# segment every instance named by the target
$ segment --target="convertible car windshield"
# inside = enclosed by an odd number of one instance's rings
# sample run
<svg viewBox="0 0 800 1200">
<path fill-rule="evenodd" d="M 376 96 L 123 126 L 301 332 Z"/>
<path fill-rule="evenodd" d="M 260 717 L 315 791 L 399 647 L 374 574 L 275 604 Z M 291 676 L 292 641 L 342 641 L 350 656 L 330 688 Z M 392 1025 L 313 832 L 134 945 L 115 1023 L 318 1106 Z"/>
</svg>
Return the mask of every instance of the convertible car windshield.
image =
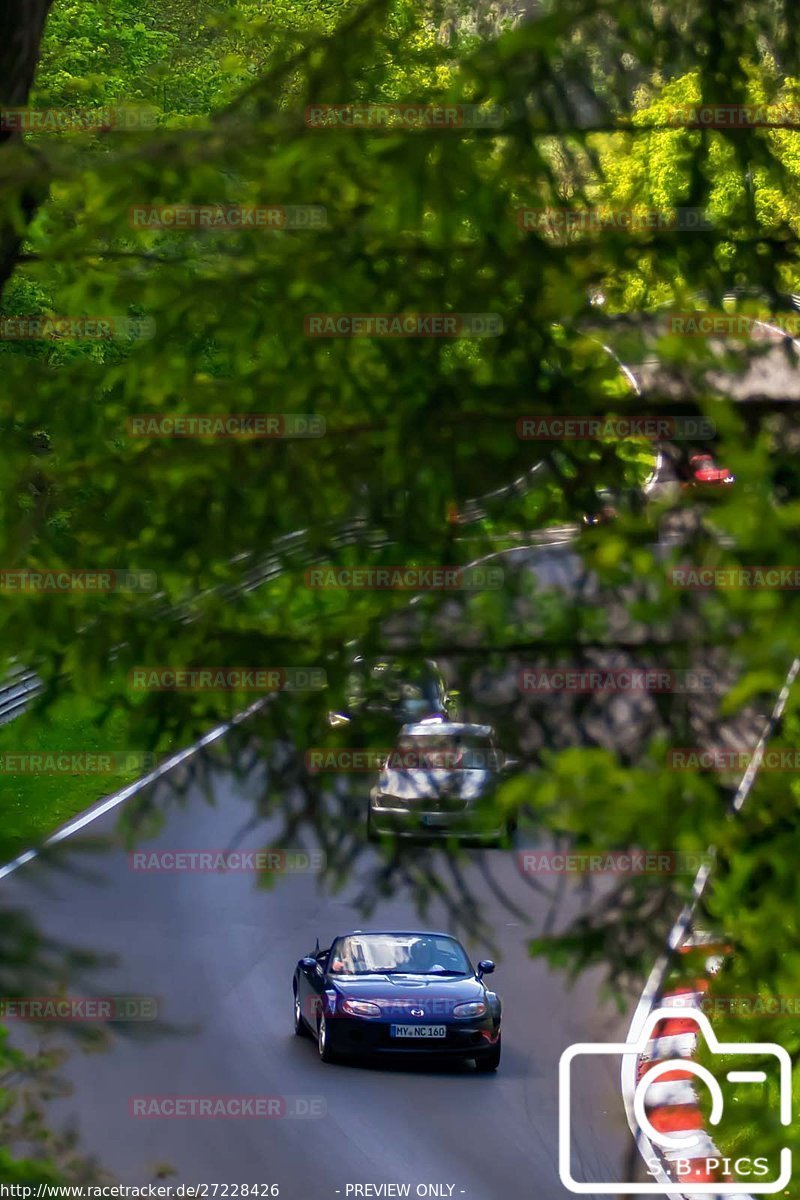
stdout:
<svg viewBox="0 0 800 1200">
<path fill-rule="evenodd" d="M 340 938 L 332 947 L 329 966 L 330 972 L 341 976 L 391 973 L 398 974 L 464 976 L 473 972 L 466 954 L 456 940 L 445 936 L 404 934 L 400 935 L 378 934 L 363 934 Z"/>
</svg>

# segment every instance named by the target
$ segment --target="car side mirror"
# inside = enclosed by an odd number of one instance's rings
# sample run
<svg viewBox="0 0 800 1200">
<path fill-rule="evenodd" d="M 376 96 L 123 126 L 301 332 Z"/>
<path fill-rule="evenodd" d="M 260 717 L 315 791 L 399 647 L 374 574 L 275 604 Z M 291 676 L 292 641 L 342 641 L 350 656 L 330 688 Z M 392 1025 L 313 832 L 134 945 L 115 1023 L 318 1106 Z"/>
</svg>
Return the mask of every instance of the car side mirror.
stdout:
<svg viewBox="0 0 800 1200">
<path fill-rule="evenodd" d="M 494 961 L 488 959 L 479 961 L 478 966 L 477 978 L 480 980 L 486 975 L 493 973 L 495 970 L 495 965 Z"/>
<path fill-rule="evenodd" d="M 300 965 L 304 970 L 313 971 L 321 969 L 318 960 L 312 956 L 305 957 L 301 960 Z"/>
</svg>

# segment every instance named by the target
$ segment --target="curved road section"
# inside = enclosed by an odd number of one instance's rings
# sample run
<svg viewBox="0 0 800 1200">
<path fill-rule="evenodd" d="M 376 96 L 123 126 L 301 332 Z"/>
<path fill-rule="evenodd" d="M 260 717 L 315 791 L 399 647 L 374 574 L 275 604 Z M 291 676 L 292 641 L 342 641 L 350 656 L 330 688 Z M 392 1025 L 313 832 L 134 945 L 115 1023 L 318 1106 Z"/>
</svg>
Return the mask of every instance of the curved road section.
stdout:
<svg viewBox="0 0 800 1200">
<path fill-rule="evenodd" d="M 52 1123 L 76 1125 L 83 1149 L 92 1153 L 123 1183 L 142 1184 L 166 1164 L 176 1171 L 165 1183 L 277 1184 L 281 1197 L 314 1200 L 375 1196 L 425 1195 L 486 1200 L 528 1195 L 551 1200 L 567 1195 L 558 1177 L 558 1059 L 573 1041 L 622 1037 L 619 1014 L 598 1009 L 596 977 L 567 990 L 566 979 L 527 955 L 526 940 L 540 932 L 552 902 L 524 876 L 518 850 L 474 850 L 463 867 L 493 931 L 493 945 L 467 944 L 472 960 L 491 954 L 498 964 L 493 983 L 504 1004 L 504 1057 L 497 1075 L 479 1075 L 470 1064 L 322 1064 L 313 1041 L 292 1035 L 291 978 L 296 959 L 351 928 L 447 928 L 440 913 L 420 918 L 412 895 L 400 892 L 380 903 L 367 922 L 352 904 L 359 878 L 334 895 L 314 872 L 276 870 L 270 889 L 259 888 L 253 871 L 143 870 L 113 840 L 114 813 L 105 812 L 90 829 L 112 837 L 108 854 L 92 856 L 90 873 L 57 870 L 34 858 L 3 881 L 4 898 L 34 917 L 44 934 L 118 957 L 117 964 L 97 972 L 95 994 L 154 996 L 161 1028 L 135 1023 L 132 1034 L 115 1036 L 107 1053 L 84 1054 L 61 1028 L 51 1035 L 70 1049 L 63 1072 L 72 1094 L 51 1104 Z M 141 852 L 204 851 L 229 848 L 240 829 L 237 850 L 263 848 L 276 833 L 268 822 L 250 829 L 257 782 L 236 783 L 220 780 L 213 807 L 195 793 L 186 806 L 169 807 L 165 827 Z M 612 1064 L 576 1100 L 577 1152 L 589 1178 L 616 1178 L 631 1142 Z M 135 1101 L 180 1097 L 262 1098 L 262 1117 L 137 1115 Z M 58 850 L 67 864 L 85 865 L 86 858 L 68 838 Z M 560 911 L 566 920 L 577 912 L 582 900 L 568 886 Z M 11 1021 L 17 1043 L 33 1038 L 30 1027 Z M 520 910 L 513 913 L 496 893 L 498 883 Z M 378 851 L 364 849 L 365 872 Z"/>
<path fill-rule="evenodd" d="M 355 904 L 379 852 L 365 846 L 345 889 L 332 894 L 322 874 L 276 868 L 269 888 L 259 888 L 254 871 L 142 869 L 113 840 L 116 812 L 109 801 L 78 822 L 80 832 L 109 835 L 113 846 L 104 856 L 92 855 L 90 871 L 56 870 L 35 856 L 26 857 L 2 880 L 3 898 L 28 914 L 46 936 L 119 959 L 95 978 L 95 994 L 148 996 L 158 1012 L 160 1029 L 143 1020 L 102 1054 L 85 1055 L 61 1028 L 52 1035 L 71 1049 L 62 1072 L 73 1091 L 51 1105 L 51 1122 L 76 1126 L 83 1149 L 93 1154 L 123 1183 L 142 1184 L 168 1168 L 173 1187 L 201 1184 L 277 1185 L 281 1197 L 315 1200 L 410 1195 L 496 1200 L 507 1195 L 552 1200 L 568 1195 L 558 1176 L 558 1065 L 563 1051 L 576 1042 L 621 1042 L 625 1033 L 619 1013 L 598 1006 L 598 977 L 585 976 L 575 986 L 527 953 L 527 941 L 553 927 L 554 893 L 558 898 L 555 926 L 563 927 L 597 899 L 564 876 L 531 878 L 520 859 L 525 848 L 470 851 L 463 864 L 464 884 L 479 901 L 492 943 L 467 944 L 472 960 L 492 956 L 499 966 L 491 981 L 503 1000 L 503 1060 L 497 1075 L 478 1075 L 470 1065 L 322 1064 L 311 1041 L 293 1035 L 291 983 L 295 962 L 338 934 L 360 928 L 450 929 L 443 910 L 419 914 L 412 890 L 400 887 L 366 919 Z M 244 782 L 219 778 L 212 807 L 197 790 L 179 807 L 154 792 L 166 818 L 159 836 L 139 848 L 144 854 L 258 850 L 280 836 L 278 821 L 251 824 L 264 781 L 254 776 Z M 572 1088 L 572 1175 L 577 1179 L 611 1183 L 629 1178 L 635 1156 L 620 1092 L 617 1061 L 607 1057 Z M 544 548 L 537 569 L 549 585 L 570 590 L 580 563 L 569 546 Z M 60 836 L 56 851 L 69 865 L 85 866 L 73 838 Z M 22 1022 L 11 1022 L 16 1040 L 23 1044 L 34 1035 Z M 213 1102 L 215 1116 L 200 1115 L 199 1099 Z M 530 550 L 505 554 L 529 567 Z M 178 1097 L 185 1115 L 174 1115 Z"/>
<path fill-rule="evenodd" d="M 159 1015 L 159 1028 L 143 1020 L 102 1054 L 84 1055 L 73 1040 L 63 1072 L 72 1094 L 52 1102 L 51 1121 L 75 1126 L 83 1149 L 93 1154 L 123 1183 L 140 1184 L 164 1173 L 175 1189 L 200 1184 L 276 1185 L 280 1196 L 312 1200 L 410 1195 L 493 1200 L 509 1195 L 551 1200 L 567 1195 L 558 1175 L 558 1066 L 561 1053 L 575 1042 L 624 1040 L 620 1014 L 598 1006 L 598 977 L 586 976 L 574 986 L 527 953 L 527 941 L 552 927 L 553 892 L 559 895 L 558 924 L 568 922 L 593 899 L 566 877 L 530 883 L 516 850 L 472 850 L 464 865 L 464 878 L 492 932 L 491 944 L 467 945 L 473 961 L 491 955 L 499 964 L 492 983 L 503 999 L 503 1060 L 497 1075 L 478 1075 L 470 1065 L 322 1064 L 312 1042 L 293 1035 L 291 981 L 296 960 L 341 933 L 360 928 L 448 928 L 448 917 L 434 909 L 421 917 L 412 891 L 401 889 L 379 902 L 367 921 L 354 903 L 364 884 L 357 870 L 345 890 L 331 895 L 321 874 L 277 869 L 270 888 L 258 888 L 254 871 L 143 870 L 117 845 L 102 857 L 92 856 L 91 872 L 58 870 L 31 856 L 3 880 L 4 898 L 33 918 L 43 934 L 119 960 L 95 978 L 96 994 L 148 996 Z M 213 807 L 197 793 L 186 806 L 165 806 L 165 827 L 143 850 L 161 852 L 260 849 L 277 837 L 278 824 L 251 825 L 260 781 L 219 780 Z M 572 1093 L 573 1173 L 576 1178 L 611 1182 L 629 1177 L 632 1147 L 614 1061 L 606 1060 Z M 549 584 L 570 583 L 574 558 L 564 546 L 539 566 Z M 107 803 L 83 829 L 112 836 L 117 814 Z M 58 855 L 81 864 L 71 838 L 61 838 Z M 378 851 L 365 848 L 358 868 L 366 877 Z M 32 1039 L 31 1028 L 12 1021 L 16 1041 Z M 53 1038 L 69 1045 L 65 1031 L 54 1029 Z"/>
</svg>

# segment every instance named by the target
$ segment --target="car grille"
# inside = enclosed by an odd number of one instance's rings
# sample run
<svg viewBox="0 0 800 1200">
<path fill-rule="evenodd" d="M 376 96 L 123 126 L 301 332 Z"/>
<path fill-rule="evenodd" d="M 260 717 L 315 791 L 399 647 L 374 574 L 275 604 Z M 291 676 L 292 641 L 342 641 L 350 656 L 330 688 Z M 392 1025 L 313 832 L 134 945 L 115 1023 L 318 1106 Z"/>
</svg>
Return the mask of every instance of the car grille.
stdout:
<svg viewBox="0 0 800 1200">
<path fill-rule="evenodd" d="M 432 797 L 423 801 L 421 806 L 424 811 L 431 812 L 464 812 L 468 807 L 468 802 L 456 793 L 449 793 L 445 791 L 440 793 L 436 797 Z"/>
</svg>

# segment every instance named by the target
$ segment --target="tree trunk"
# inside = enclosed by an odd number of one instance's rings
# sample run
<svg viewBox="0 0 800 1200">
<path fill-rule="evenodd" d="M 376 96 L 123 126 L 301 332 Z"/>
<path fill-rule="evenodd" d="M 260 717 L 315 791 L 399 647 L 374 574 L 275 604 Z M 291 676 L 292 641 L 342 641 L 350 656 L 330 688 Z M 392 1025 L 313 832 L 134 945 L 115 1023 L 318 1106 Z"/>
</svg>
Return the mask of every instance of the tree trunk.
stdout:
<svg viewBox="0 0 800 1200">
<path fill-rule="evenodd" d="M 27 102 L 39 57 L 41 40 L 46 18 L 53 0 L 0 0 L 0 110 L 24 106 Z M 13 172 L 3 165 L 0 156 L 0 295 L 14 268 L 22 238 L 4 212 L 10 210 L 14 186 Z M 20 133 L 0 119 L 0 155 L 5 150 L 7 158 L 13 156 L 13 148 L 21 142 Z M 20 200 L 26 223 L 30 220 L 41 198 L 41 190 L 24 188 Z"/>
</svg>

